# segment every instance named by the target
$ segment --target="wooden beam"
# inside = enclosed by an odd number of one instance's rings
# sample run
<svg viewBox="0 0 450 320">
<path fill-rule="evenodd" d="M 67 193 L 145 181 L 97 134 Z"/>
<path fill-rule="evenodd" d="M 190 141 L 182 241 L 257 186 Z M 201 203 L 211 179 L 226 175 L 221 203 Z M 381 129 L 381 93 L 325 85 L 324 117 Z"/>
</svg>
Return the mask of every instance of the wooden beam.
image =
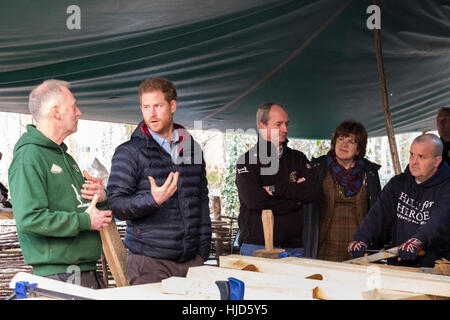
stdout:
<svg viewBox="0 0 450 320">
<path fill-rule="evenodd" d="M 219 221 L 221 220 L 221 201 L 219 196 L 214 196 L 213 199 L 213 208 L 214 220 Z"/>
<path fill-rule="evenodd" d="M 23 272 L 18 272 L 13 278 L 10 283 L 9 287 L 14 289 L 16 281 L 27 281 L 30 283 L 37 283 L 39 288 L 50 290 L 70 295 L 74 295 L 85 298 L 99 300 L 182 300 L 186 299 L 186 296 L 178 295 L 173 295 L 163 294 L 161 291 L 161 283 L 157 283 L 131 286 L 117 288 L 101 289 L 96 290 L 64 282 L 46 278 Z"/>
<path fill-rule="evenodd" d="M 195 283 L 197 287 L 206 288 L 214 288 L 214 291 L 218 291 L 215 281 L 225 281 L 230 277 L 237 278 L 245 283 L 245 294 L 244 299 L 248 300 L 265 299 L 270 299 L 274 300 L 281 299 L 285 300 L 312 299 L 348 299 L 352 300 L 373 299 L 378 299 L 378 294 L 376 290 L 366 288 L 365 286 L 358 286 L 351 284 L 344 286 L 339 283 L 329 283 L 325 281 L 280 275 L 268 274 L 263 273 L 206 266 L 189 268 L 186 278 L 187 283 L 191 284 L 188 290 L 192 290 L 192 283 Z"/>
<path fill-rule="evenodd" d="M 450 297 L 450 277 L 431 274 L 402 271 L 379 268 L 375 265 L 370 266 L 347 264 L 335 262 L 302 258 L 287 258 L 275 260 L 238 255 L 220 256 L 219 266 L 226 268 L 233 268 L 242 269 L 243 267 L 252 269 L 260 272 L 278 275 L 281 273 L 287 276 L 303 278 L 316 274 L 320 274 L 326 282 L 340 283 L 345 285 L 352 284 L 359 286 L 365 286 L 369 289 L 372 288 L 385 289 L 440 296 Z"/>
<path fill-rule="evenodd" d="M 381 98 L 386 128 L 386 131 L 390 148 L 390 151 L 394 169 L 396 175 L 400 174 L 402 170 L 401 169 L 395 136 L 394 129 L 392 123 L 392 119 L 389 106 L 389 102 L 387 86 L 385 74 L 383 56 L 382 52 L 381 37 L 381 31 L 378 29 L 374 29 L 374 35 L 376 51 L 376 55 L 378 72 L 379 77 Z"/>
<path fill-rule="evenodd" d="M 103 246 L 103 250 L 110 269 L 117 287 L 128 286 L 129 284 L 127 273 L 126 260 L 127 253 L 119 234 L 116 224 L 113 219 L 110 224 L 106 228 L 102 229 L 100 233 L 102 241 Z"/>
<path fill-rule="evenodd" d="M 101 259 L 101 264 L 103 276 L 103 280 L 106 287 L 110 286 L 109 285 L 108 272 L 108 266 L 106 258 L 104 252 L 102 252 Z"/>
<path fill-rule="evenodd" d="M 162 285 L 160 281 L 159 283 L 155 283 L 122 287 L 96 290 L 95 294 L 97 299 L 102 300 L 185 300 L 189 298 L 185 295 L 173 294 L 162 293 Z"/>
<path fill-rule="evenodd" d="M 19 272 L 11 279 L 9 287 L 14 290 L 16 282 L 21 281 L 26 281 L 30 283 L 37 283 L 39 288 L 54 291 L 65 294 L 72 295 L 89 299 L 97 299 L 95 294 L 96 290 L 61 281 L 50 279 L 43 277 L 24 272 Z"/>
<path fill-rule="evenodd" d="M 7 209 L 1 208 L 0 211 L 0 220 L 5 219 L 14 219 L 13 212 L 13 210 L 11 209 Z"/>
</svg>

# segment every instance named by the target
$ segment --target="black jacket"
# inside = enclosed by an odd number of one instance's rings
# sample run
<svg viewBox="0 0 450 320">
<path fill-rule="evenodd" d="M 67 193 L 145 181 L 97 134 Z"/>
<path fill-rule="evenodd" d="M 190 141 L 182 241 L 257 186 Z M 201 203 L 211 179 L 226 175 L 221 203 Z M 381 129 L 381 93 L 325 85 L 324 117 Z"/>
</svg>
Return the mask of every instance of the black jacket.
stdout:
<svg viewBox="0 0 450 320">
<path fill-rule="evenodd" d="M 318 251 L 319 234 L 320 214 L 320 203 L 323 191 L 321 187 L 320 188 L 320 196 L 313 203 L 306 205 L 304 209 L 305 213 L 304 228 L 305 257 L 316 258 Z M 374 205 L 381 190 L 381 187 L 378 172 L 381 166 L 366 159 L 363 159 L 367 179 L 368 203 L 369 209 Z M 320 186 L 322 185 L 324 179 L 328 169 L 326 161 L 326 155 L 316 158 L 312 158 L 311 163 L 313 169 L 319 180 Z M 372 243 L 370 245 L 371 248 L 381 248 L 389 241 L 389 233 L 386 232 Z"/>
<path fill-rule="evenodd" d="M 127 220 L 127 227 L 125 241 L 126 247 L 133 253 L 161 259 L 167 259 L 178 262 L 190 260 L 198 254 L 206 260 L 209 254 L 211 238 L 211 226 L 205 165 L 200 147 L 183 127 L 176 126 L 179 135 L 183 137 L 181 156 L 184 162 L 178 165 L 174 164 L 169 154 L 150 136 L 144 133 L 141 122 L 132 135 L 130 141 L 124 143 L 117 147 L 112 160 L 112 166 L 107 188 L 109 204 L 114 216 L 121 220 Z M 171 171 L 179 171 L 179 176 L 177 190 L 171 197 L 160 206 L 156 204 L 151 194 L 148 176 L 152 176 L 155 180 L 157 185 L 162 185 Z M 195 150 L 197 157 L 193 158 Z"/>
<path fill-rule="evenodd" d="M 440 258 L 450 259 L 450 168 L 446 163 L 442 163 L 435 174 L 423 183 L 417 184 L 410 172 L 408 166 L 403 173 L 392 178 L 384 188 L 379 199 L 371 209 L 355 235 L 354 240 L 368 242 L 372 241 L 386 226 L 391 226 L 392 232 L 392 246 L 399 246 L 411 238 L 417 238 L 422 242 L 425 255 L 410 263 L 405 262 L 400 264 L 415 266 L 430 267 L 434 266 L 434 261 Z M 390 262 L 395 263 L 396 259 Z"/>
<path fill-rule="evenodd" d="M 245 243 L 261 245 L 265 245 L 261 217 L 262 209 L 271 209 L 274 216 L 274 232 L 273 236 L 274 246 L 285 248 L 303 247 L 302 235 L 303 231 L 303 203 L 312 201 L 318 196 L 319 188 L 317 179 L 310 168 L 309 161 L 303 153 L 289 148 L 284 143 L 282 156 L 279 160 L 277 172 L 273 174 L 262 174 L 261 170 L 268 169 L 271 165 L 261 158 L 259 151 L 258 143 L 238 159 L 236 181 L 240 202 L 240 213 L 238 219 L 240 231 L 239 244 Z M 270 142 L 266 142 L 260 138 L 261 143 L 266 143 L 268 154 L 262 151 L 262 155 L 269 155 L 276 151 Z M 265 191 L 262 186 L 275 185 L 275 191 L 272 196 Z M 295 183 L 298 179 L 303 177 L 307 178 L 305 182 Z M 278 154 L 275 159 L 278 159 Z"/>
<path fill-rule="evenodd" d="M 444 147 L 443 150 L 443 155 L 442 153 L 443 161 L 446 162 L 450 167 L 450 141 L 446 142 L 445 143 L 441 137 L 441 139 Z"/>
</svg>

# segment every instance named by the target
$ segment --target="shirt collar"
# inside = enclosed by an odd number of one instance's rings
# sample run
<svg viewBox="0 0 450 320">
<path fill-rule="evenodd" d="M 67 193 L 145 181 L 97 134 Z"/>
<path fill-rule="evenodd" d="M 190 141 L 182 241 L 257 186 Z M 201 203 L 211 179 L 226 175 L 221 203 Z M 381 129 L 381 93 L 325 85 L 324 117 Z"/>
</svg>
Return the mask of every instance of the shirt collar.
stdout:
<svg viewBox="0 0 450 320">
<path fill-rule="evenodd" d="M 170 146 L 170 142 L 169 139 L 161 137 L 156 133 L 151 130 L 148 126 L 146 126 L 148 131 L 153 138 L 158 144 L 162 146 L 163 144 L 168 143 L 169 143 Z M 180 142 L 179 135 L 177 131 L 178 130 L 173 130 L 172 133 L 172 140 L 173 144 L 177 144 Z"/>
</svg>

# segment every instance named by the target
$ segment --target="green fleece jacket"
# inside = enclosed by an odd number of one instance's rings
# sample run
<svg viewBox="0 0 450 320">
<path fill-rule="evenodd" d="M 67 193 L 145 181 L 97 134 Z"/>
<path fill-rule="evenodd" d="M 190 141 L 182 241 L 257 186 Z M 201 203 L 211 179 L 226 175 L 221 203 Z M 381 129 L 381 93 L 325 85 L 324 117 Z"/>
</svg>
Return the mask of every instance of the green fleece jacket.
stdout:
<svg viewBox="0 0 450 320">
<path fill-rule="evenodd" d="M 76 162 L 67 152 L 67 147 L 63 142 L 60 146 L 46 137 L 32 125 L 27 125 L 27 133 L 23 134 L 15 145 L 12 163 L 9 168 L 9 183 L 18 236 L 24 258 L 25 264 L 33 266 L 33 274 L 44 276 L 60 273 L 72 272 L 76 270 L 84 271 L 95 270 L 102 251 L 102 245 L 99 232 L 90 230 L 91 223 L 89 215 L 85 211 L 90 202 L 81 197 L 81 191 L 84 178 Z M 98 209 L 106 209 L 107 201 L 97 204 Z"/>
</svg>

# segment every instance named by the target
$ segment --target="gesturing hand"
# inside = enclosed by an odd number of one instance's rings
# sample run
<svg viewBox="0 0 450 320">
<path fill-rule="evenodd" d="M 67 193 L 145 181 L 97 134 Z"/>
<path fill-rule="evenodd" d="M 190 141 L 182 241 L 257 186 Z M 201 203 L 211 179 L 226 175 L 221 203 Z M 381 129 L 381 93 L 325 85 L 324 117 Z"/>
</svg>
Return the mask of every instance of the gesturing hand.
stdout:
<svg viewBox="0 0 450 320">
<path fill-rule="evenodd" d="M 151 187 L 151 192 L 155 202 L 159 205 L 163 204 L 163 203 L 173 195 L 177 189 L 177 184 L 179 173 L 177 172 L 170 172 L 165 182 L 162 186 L 157 186 L 155 181 L 153 177 L 149 176 Z"/>
<path fill-rule="evenodd" d="M 96 193 L 93 197 L 92 201 L 86 211 L 89 214 L 91 222 L 91 230 L 95 230 L 99 231 L 105 227 L 110 223 L 112 219 L 111 214 L 112 216 L 112 211 L 110 210 L 98 210 L 96 207 L 99 198 L 97 194 Z"/>
<path fill-rule="evenodd" d="M 106 194 L 105 189 L 102 182 L 102 179 L 93 177 L 85 170 L 83 170 L 83 175 L 87 181 L 86 183 L 82 185 L 84 189 L 81 189 L 81 196 L 85 199 L 89 200 L 93 200 L 93 195 L 97 194 L 100 202 L 106 200 Z"/>
</svg>

